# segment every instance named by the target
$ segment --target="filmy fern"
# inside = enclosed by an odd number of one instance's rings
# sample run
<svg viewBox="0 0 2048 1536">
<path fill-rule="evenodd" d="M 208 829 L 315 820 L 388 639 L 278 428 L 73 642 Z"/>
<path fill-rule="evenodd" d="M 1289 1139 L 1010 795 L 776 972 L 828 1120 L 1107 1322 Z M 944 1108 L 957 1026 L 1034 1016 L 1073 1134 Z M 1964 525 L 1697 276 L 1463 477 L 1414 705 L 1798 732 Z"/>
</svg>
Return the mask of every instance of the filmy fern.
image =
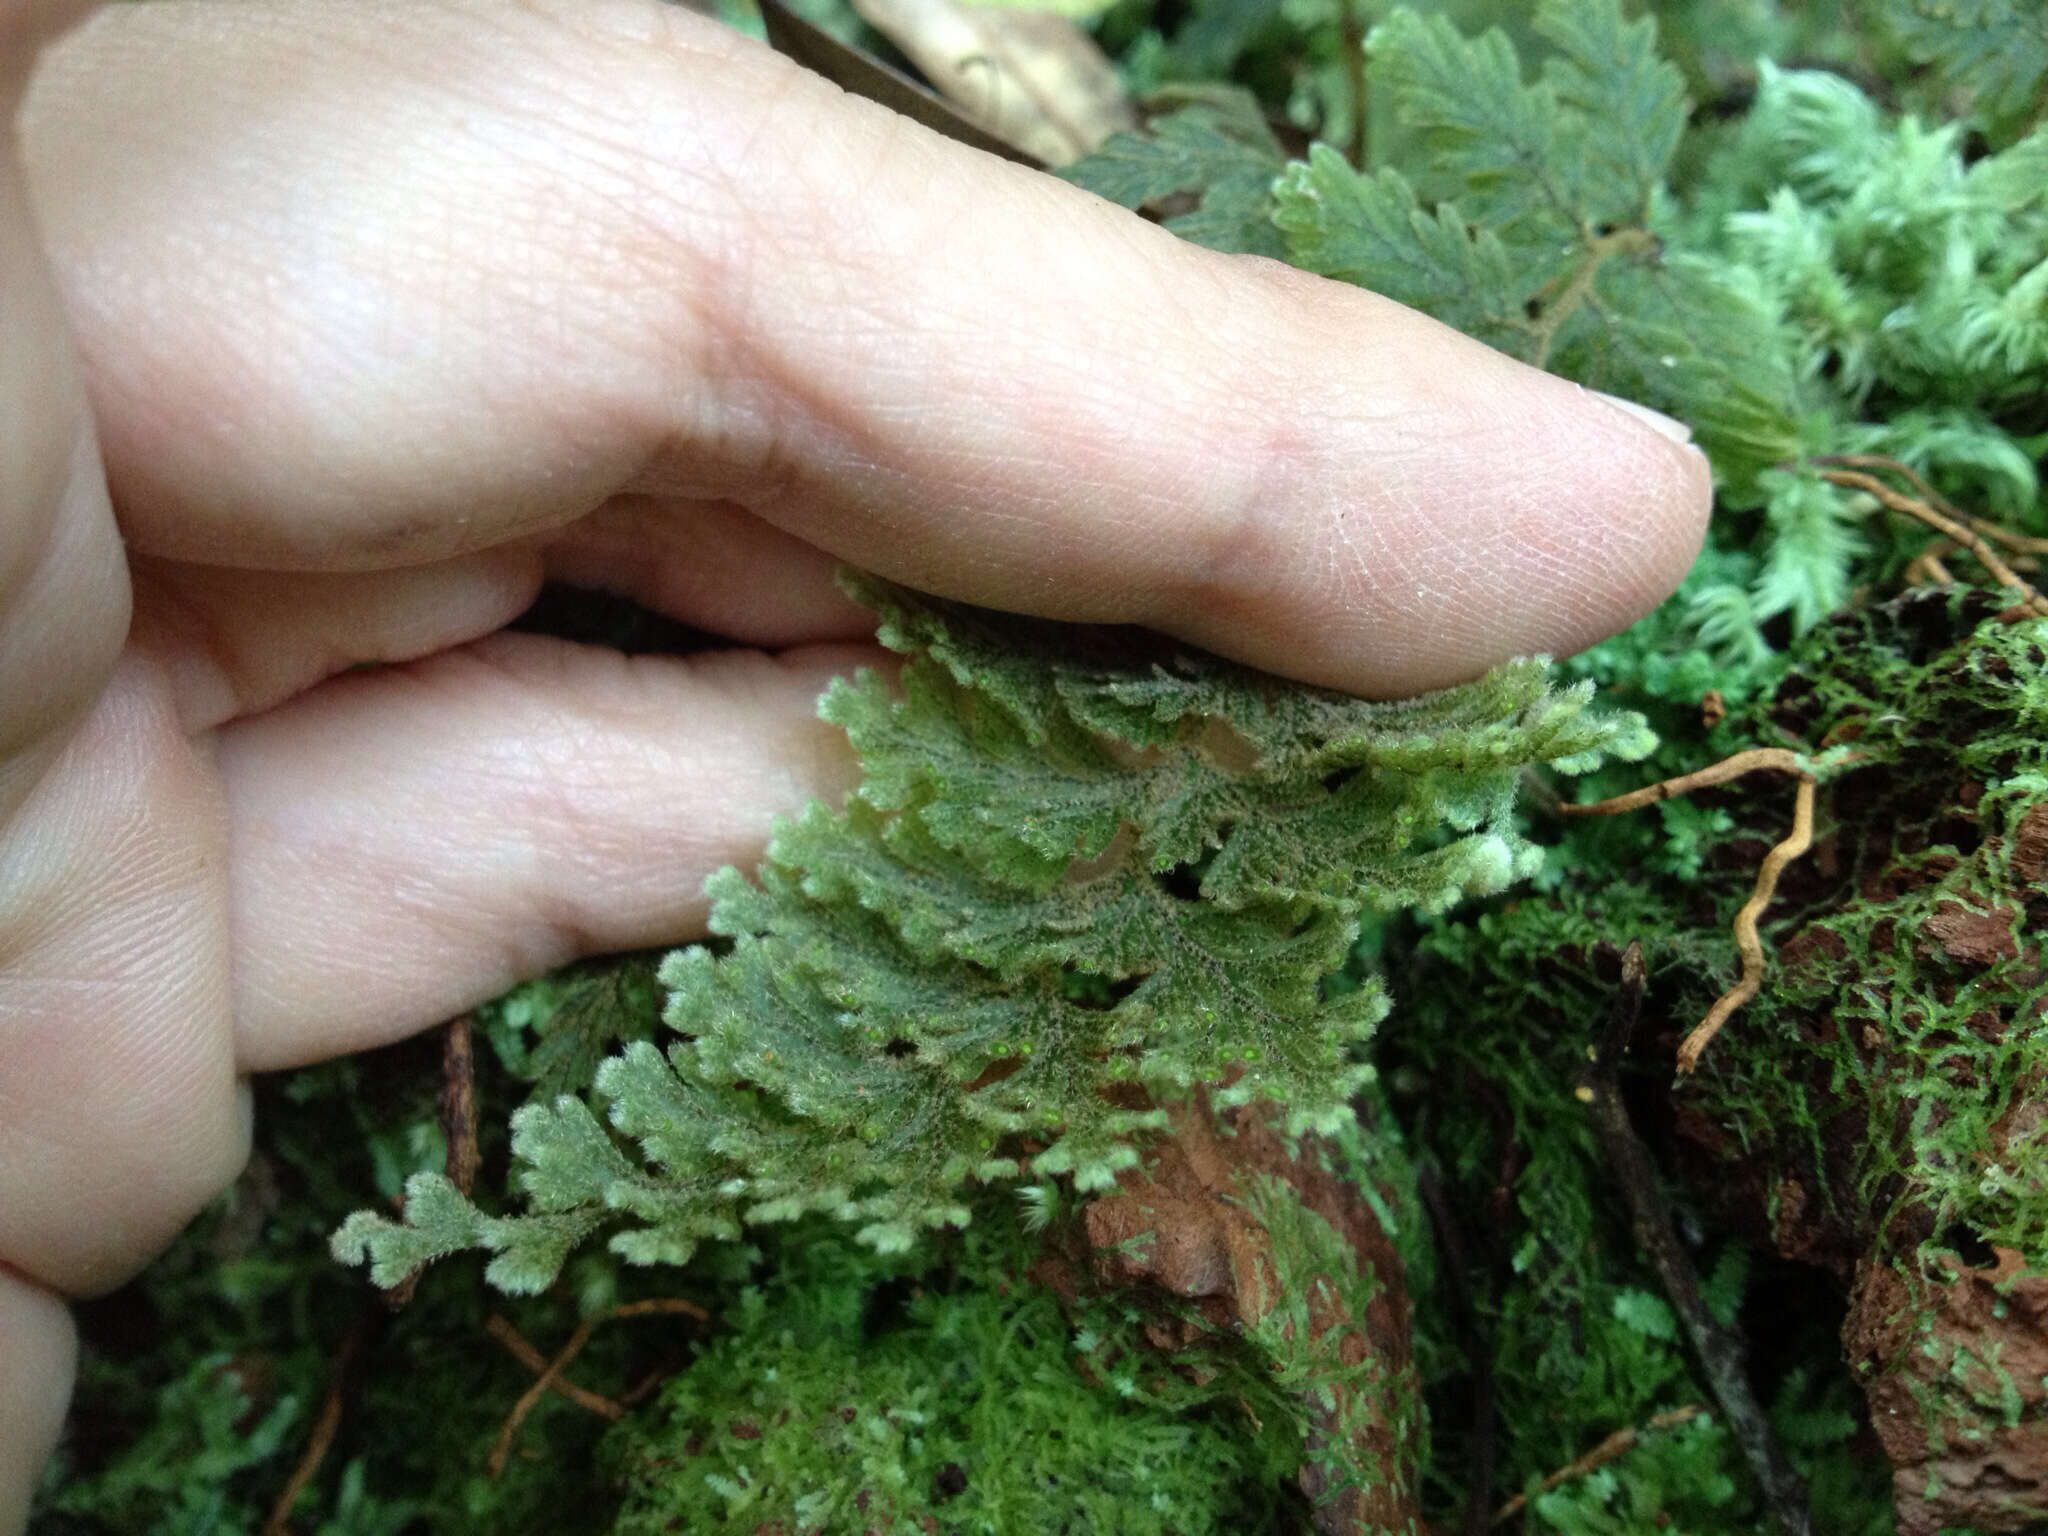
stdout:
<svg viewBox="0 0 2048 1536">
<path fill-rule="evenodd" d="M 1512 821 L 1518 771 L 1535 762 L 1574 772 L 1651 745 L 1639 718 L 1589 711 L 1590 685 L 1553 691 L 1540 659 L 1511 663 L 1477 683 L 1407 702 L 1372 703 L 1293 685 L 1131 632 L 1059 626 L 928 600 L 870 582 L 858 591 L 883 612 L 882 640 L 910 657 L 897 689 L 871 673 L 832 686 L 821 711 L 847 729 L 867 769 L 861 792 L 840 811 L 817 805 L 777 828 L 757 885 L 729 869 L 713 879 L 713 927 L 731 948 L 682 950 L 662 967 L 677 1044 L 635 1043 L 596 1074 L 610 1130 L 574 1095 L 521 1110 L 512 1128 L 529 1214 L 486 1216 L 436 1174 L 411 1179 L 404 1225 L 362 1212 L 336 1234 L 336 1252 L 389 1283 L 427 1261 L 467 1246 L 495 1250 L 490 1278 L 511 1291 L 544 1287 L 574 1243 L 608 1225 L 613 1250 L 636 1262 L 683 1262 L 701 1240 L 736 1236 L 743 1223 L 831 1213 L 882 1251 L 907 1247 L 921 1228 L 964 1222 L 968 1183 L 1068 1174 L 1081 1189 L 1106 1187 L 1174 1100 L 1207 1083 L 1220 1106 L 1263 1099 L 1282 1106 L 1289 1131 L 1342 1126 L 1371 1068 L 1355 1055 L 1387 1007 L 1379 986 L 1325 987 L 1344 962 L 1367 910 L 1439 909 L 1531 873 L 1541 859 Z"/>
</svg>

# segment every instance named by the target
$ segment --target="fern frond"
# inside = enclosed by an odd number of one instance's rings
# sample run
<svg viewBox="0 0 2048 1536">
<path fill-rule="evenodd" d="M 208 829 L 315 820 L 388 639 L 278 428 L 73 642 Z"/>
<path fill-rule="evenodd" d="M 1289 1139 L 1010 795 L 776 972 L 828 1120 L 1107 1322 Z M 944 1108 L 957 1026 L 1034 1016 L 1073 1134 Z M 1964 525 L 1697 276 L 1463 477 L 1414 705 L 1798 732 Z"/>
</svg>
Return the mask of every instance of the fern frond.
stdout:
<svg viewBox="0 0 2048 1536">
<path fill-rule="evenodd" d="M 1646 222 L 1685 127 L 1687 112 L 1683 77 L 1658 51 L 1656 24 L 1647 16 L 1628 22 L 1618 5 L 1581 3 L 1577 0 L 1544 0 L 1535 17 L 1536 31 L 1559 50 L 1546 64 L 1543 77 L 1561 104 L 1584 121 L 1584 162 L 1572 169 L 1581 203 L 1580 218 L 1594 223 Z"/>
<path fill-rule="evenodd" d="M 1372 1069 L 1356 1054 L 1387 1008 L 1378 983 L 1329 989 L 1369 910 L 1436 909 L 1532 874 L 1541 858 L 1513 821 L 1518 772 L 1532 762 L 1578 772 L 1652 747 L 1640 718 L 1589 711 L 1590 683 L 1555 691 L 1540 660 L 1512 663 L 1474 684 L 1412 700 L 1377 704 L 1291 684 L 1130 632 L 1062 626 L 943 603 L 863 579 L 853 590 L 883 612 L 882 640 L 908 654 L 899 696 L 873 674 L 835 683 L 820 708 L 846 728 L 868 771 L 860 793 L 840 812 L 818 805 L 777 827 L 757 884 L 728 870 L 711 881 L 713 931 L 732 936 L 730 952 L 680 951 L 662 968 L 675 1044 L 634 1043 L 597 1073 L 610 1131 L 575 1097 L 520 1112 L 512 1142 L 531 1216 L 487 1217 L 435 1180 L 417 1182 L 404 1226 L 361 1213 L 337 1237 L 337 1253 L 394 1277 L 464 1245 L 494 1249 L 493 1279 L 524 1289 L 546 1283 L 571 1244 L 602 1225 L 627 1260 L 682 1262 L 700 1241 L 816 1212 L 850 1223 L 871 1247 L 899 1251 L 930 1227 L 964 1223 L 971 1184 L 1066 1175 L 1081 1190 L 1106 1187 L 1162 1121 L 1160 1107 L 1204 1086 L 1216 1106 L 1273 1101 L 1289 1133 L 1343 1128 Z"/>
<path fill-rule="evenodd" d="M 1290 167 L 1278 186 L 1273 220 L 1285 240 L 1285 255 L 1291 264 L 1373 290 L 1429 314 L 1501 350 L 1520 355 L 1530 342 L 1524 306 L 1532 281 L 1539 287 L 1564 268 L 1566 252 L 1554 256 L 1549 272 L 1533 272 L 1512 258 L 1495 232 L 1470 226 L 1456 203 L 1425 212 L 1407 180 L 1390 167 L 1367 175 L 1356 171 L 1328 146 L 1316 145 L 1306 160 Z"/>
<path fill-rule="evenodd" d="M 1444 16 L 1400 9 L 1373 30 L 1367 40 L 1371 87 L 1389 94 L 1403 123 L 1419 133 L 1430 154 L 1413 172 L 1419 190 L 1430 203 L 1456 201 L 1471 218 L 1521 246 L 1573 241 L 1586 226 L 1587 209 L 1572 157 L 1584 132 L 1579 114 L 1562 112 L 1552 84 L 1525 84 L 1515 48 L 1498 28 L 1468 40 Z"/>
<path fill-rule="evenodd" d="M 1165 226 L 1191 242 L 1224 251 L 1280 256 L 1281 243 L 1270 221 L 1272 184 L 1286 161 L 1280 147 L 1249 97 L 1231 102 L 1201 101 L 1153 120 L 1145 134 L 1117 133 L 1095 151 L 1057 171 L 1061 177 L 1133 210 L 1176 193 L 1195 194 L 1200 205 L 1165 219 Z"/>
<path fill-rule="evenodd" d="M 1996 123 L 2040 109 L 2044 77 L 2048 79 L 2048 12 L 2032 0 L 1886 0 L 1880 11 L 1897 39 L 1915 61 L 1932 68 L 1945 82 L 1968 93 L 1984 116 Z"/>
</svg>

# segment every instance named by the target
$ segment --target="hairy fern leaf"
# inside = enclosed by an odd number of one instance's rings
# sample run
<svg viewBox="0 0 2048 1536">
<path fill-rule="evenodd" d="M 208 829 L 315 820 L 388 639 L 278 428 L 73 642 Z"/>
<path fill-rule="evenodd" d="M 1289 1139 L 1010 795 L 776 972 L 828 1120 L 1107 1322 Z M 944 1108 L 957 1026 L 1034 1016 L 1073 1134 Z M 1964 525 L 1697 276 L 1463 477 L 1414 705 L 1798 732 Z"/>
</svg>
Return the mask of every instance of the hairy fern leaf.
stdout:
<svg viewBox="0 0 2048 1536">
<path fill-rule="evenodd" d="M 2048 79 L 2048 13 L 2034 0 L 1888 0 L 1879 9 L 1896 37 L 1915 61 L 1932 67 L 1945 82 L 1971 94 L 1980 113 L 1996 123 L 2041 110 L 2044 79 Z"/>
<path fill-rule="evenodd" d="M 1470 217 L 1523 247 L 1572 241 L 1587 222 L 1586 188 L 1579 176 L 1584 120 L 1578 113 L 1563 111 L 1550 83 L 1525 84 L 1515 47 L 1498 28 L 1468 40 L 1445 17 L 1402 9 L 1375 28 L 1370 37 L 1371 88 L 1387 91 L 1403 123 L 1418 131 L 1429 153 L 1412 170 L 1422 196 L 1432 203 L 1456 201 Z M 1604 204 L 1613 195 L 1610 187 L 1597 194 Z"/>
<path fill-rule="evenodd" d="M 336 1252 L 387 1281 L 464 1246 L 493 1250 L 492 1279 L 515 1290 L 544 1286 L 583 1235 L 609 1226 L 613 1250 L 633 1262 L 683 1262 L 700 1242 L 816 1212 L 848 1222 L 877 1250 L 907 1249 L 926 1228 L 964 1223 L 972 1184 L 1066 1175 L 1080 1189 L 1104 1188 L 1135 1161 L 1166 1106 L 1205 1086 L 1216 1105 L 1272 1101 L 1289 1133 L 1343 1128 L 1372 1069 L 1357 1054 L 1388 1006 L 1379 984 L 1334 986 L 1367 911 L 1443 907 L 1533 873 L 1541 859 L 1514 822 L 1516 775 L 1533 762 L 1575 773 L 1653 745 L 1639 717 L 1589 711 L 1590 684 L 1553 690 L 1542 661 L 1513 662 L 1474 684 L 1413 700 L 1377 704 L 1289 684 L 1136 632 L 1057 625 L 940 602 L 862 579 L 854 590 L 883 613 L 882 640 L 910 656 L 897 690 L 871 674 L 835 683 L 820 706 L 860 751 L 867 778 L 843 810 L 817 805 L 778 826 L 756 882 L 727 869 L 711 881 L 712 926 L 732 947 L 678 951 L 661 968 L 673 1043 L 635 1042 L 596 1074 L 609 1129 L 575 1096 L 527 1108 L 514 1120 L 513 1148 L 531 1215 L 485 1216 L 437 1178 L 415 1179 L 403 1224 L 361 1212 L 337 1234 Z"/>
<path fill-rule="evenodd" d="M 1471 226 L 1455 202 L 1426 211 L 1409 182 L 1392 167 L 1359 175 L 1329 146 L 1316 145 L 1306 161 L 1291 166 L 1282 181 L 1273 220 L 1285 238 L 1287 259 L 1297 266 L 1372 289 L 1421 310 L 1498 349 L 1518 355 L 1525 348 L 1527 271 L 1513 259 L 1495 231 Z"/>
<path fill-rule="evenodd" d="M 1164 226 L 1191 242 L 1224 251 L 1279 256 L 1282 246 L 1270 220 L 1272 185 L 1286 158 L 1253 101 L 1239 93 L 1211 96 L 1152 120 L 1146 134 L 1118 133 L 1089 155 L 1061 169 L 1057 174 L 1133 211 L 1178 193 L 1197 197 L 1197 207 L 1166 217 Z"/>
</svg>

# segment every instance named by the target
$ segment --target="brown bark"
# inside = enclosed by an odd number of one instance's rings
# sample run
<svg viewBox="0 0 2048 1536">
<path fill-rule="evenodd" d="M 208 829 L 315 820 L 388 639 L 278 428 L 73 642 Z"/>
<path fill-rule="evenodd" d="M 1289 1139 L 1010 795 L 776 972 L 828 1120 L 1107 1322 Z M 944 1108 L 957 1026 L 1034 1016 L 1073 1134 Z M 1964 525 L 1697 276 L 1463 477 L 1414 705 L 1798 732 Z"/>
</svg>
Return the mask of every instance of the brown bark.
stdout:
<svg viewBox="0 0 2048 1536">
<path fill-rule="evenodd" d="M 1337 1357 L 1347 1367 L 1376 1356 L 1387 1366 L 1383 1379 L 1400 1380 L 1411 1372 L 1408 1305 L 1399 1257 L 1358 1189 L 1325 1167 L 1315 1138 L 1302 1138 L 1293 1148 L 1252 1109 L 1217 1116 L 1200 1100 L 1174 1113 L 1171 1135 L 1142 1169 L 1125 1174 L 1117 1190 L 1094 1201 L 1084 1213 L 1099 1279 L 1122 1287 L 1155 1285 L 1193 1304 L 1210 1326 L 1255 1326 L 1281 1301 L 1271 1237 L 1243 1201 L 1248 1178 L 1264 1174 L 1286 1183 L 1303 1205 L 1329 1223 L 1356 1255 L 1359 1269 L 1380 1281 L 1360 1315 L 1352 1315 L 1335 1283 L 1312 1284 L 1308 1290 L 1308 1325 L 1317 1339 L 1339 1330 Z M 1423 1529 L 1405 1447 L 1385 1404 L 1353 1404 L 1340 1391 L 1333 1405 L 1310 1403 L 1311 1437 L 1349 1431 L 1355 1459 L 1380 1474 L 1332 1495 L 1314 1464 L 1303 1466 L 1301 1486 L 1315 1508 L 1316 1530 L 1329 1535 Z M 1155 1323 L 1152 1342 L 1169 1350 L 1186 1344 L 1198 1323 Z"/>
</svg>

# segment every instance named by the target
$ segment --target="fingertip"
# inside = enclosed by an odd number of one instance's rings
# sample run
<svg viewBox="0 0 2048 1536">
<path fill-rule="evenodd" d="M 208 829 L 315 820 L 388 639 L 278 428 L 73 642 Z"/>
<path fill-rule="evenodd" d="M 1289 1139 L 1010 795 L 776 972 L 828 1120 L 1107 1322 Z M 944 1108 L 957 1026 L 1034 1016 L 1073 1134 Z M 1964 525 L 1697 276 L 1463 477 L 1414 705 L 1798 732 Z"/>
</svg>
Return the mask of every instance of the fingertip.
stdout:
<svg viewBox="0 0 2048 1536">
<path fill-rule="evenodd" d="M 1604 405 L 1620 410 L 1674 443 L 1691 444 L 1693 440 L 1691 428 L 1683 422 L 1641 403 L 1616 395 L 1588 388 L 1585 392 Z"/>
<path fill-rule="evenodd" d="M 1501 494 L 1513 540 L 1503 551 L 1495 598 L 1485 614 L 1496 660 L 1511 654 L 1571 655 L 1630 626 L 1668 598 L 1698 556 L 1714 499 L 1711 467 L 1683 424 L 1655 411 L 1513 363 L 1522 375 L 1523 423 L 1507 440 L 1513 447 Z"/>
<path fill-rule="evenodd" d="M 44 1463 L 57 1446 L 76 1370 L 76 1336 L 70 1313 L 60 1298 L 0 1262 L 0 1416 L 0 1534 L 24 1530 Z"/>
<path fill-rule="evenodd" d="M 1588 569 L 1604 579 L 1595 584 L 1588 619 L 1599 632 L 1586 645 L 1629 626 L 1661 603 L 1676 588 L 1702 548 L 1712 511 L 1714 492 L 1712 467 L 1686 424 L 1640 403 L 1586 388 L 1580 392 L 1590 411 L 1626 422 L 1616 448 L 1588 471 L 1595 509 L 1595 527 L 1588 541 Z M 1609 561 L 1600 557 L 1603 549 L 1615 549 L 1629 558 Z"/>
<path fill-rule="evenodd" d="M 1629 625 L 1673 591 L 1697 553 L 1711 505 L 1711 472 L 1680 424 L 1622 407 L 1572 382 L 1521 363 L 1423 315 L 1358 289 L 1261 264 L 1236 268 L 1243 295 L 1230 323 L 1261 342 L 1258 362 L 1232 382 L 1240 407 L 1212 436 L 1219 462 L 1210 484 L 1243 488 L 1234 503 L 1217 503 L 1168 545 L 1183 572 L 1144 620 L 1266 669 L 1369 697 L 1399 697 L 1460 683 L 1517 654 L 1569 655 Z"/>
</svg>

